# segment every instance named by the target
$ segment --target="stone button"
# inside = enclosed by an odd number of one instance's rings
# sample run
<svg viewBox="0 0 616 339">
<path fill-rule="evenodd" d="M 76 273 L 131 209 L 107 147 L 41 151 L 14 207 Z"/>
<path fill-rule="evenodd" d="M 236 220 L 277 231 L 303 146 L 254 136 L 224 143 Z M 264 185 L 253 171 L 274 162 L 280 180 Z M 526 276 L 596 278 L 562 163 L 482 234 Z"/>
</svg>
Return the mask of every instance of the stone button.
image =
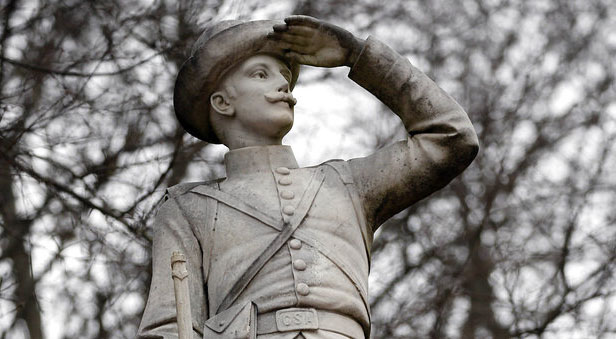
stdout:
<svg viewBox="0 0 616 339">
<path fill-rule="evenodd" d="M 305 261 L 301 259 L 298 259 L 293 262 L 293 266 L 296 270 L 303 271 L 306 269 L 307 265 Z"/>
<path fill-rule="evenodd" d="M 290 174 L 290 172 L 289 168 L 285 167 L 277 167 L 275 171 L 279 174 L 286 175 Z"/>
<path fill-rule="evenodd" d="M 290 205 L 285 205 L 282 210 L 284 214 L 289 215 L 293 215 L 295 211 L 295 209 L 294 207 Z"/>
<path fill-rule="evenodd" d="M 281 177 L 278 181 L 279 184 L 285 186 L 287 186 L 291 184 L 292 182 L 290 178 L 286 177 Z"/>
<path fill-rule="evenodd" d="M 280 193 L 280 194 L 283 199 L 290 200 L 294 198 L 294 196 L 295 196 L 293 191 L 283 190 Z"/>
<path fill-rule="evenodd" d="M 302 244 L 300 240 L 296 239 L 292 239 L 289 243 L 291 249 L 298 250 L 302 247 Z"/>
<path fill-rule="evenodd" d="M 305 296 L 309 294 L 310 293 L 310 289 L 308 285 L 304 283 L 298 283 L 296 287 L 297 293 L 303 296 Z"/>
</svg>

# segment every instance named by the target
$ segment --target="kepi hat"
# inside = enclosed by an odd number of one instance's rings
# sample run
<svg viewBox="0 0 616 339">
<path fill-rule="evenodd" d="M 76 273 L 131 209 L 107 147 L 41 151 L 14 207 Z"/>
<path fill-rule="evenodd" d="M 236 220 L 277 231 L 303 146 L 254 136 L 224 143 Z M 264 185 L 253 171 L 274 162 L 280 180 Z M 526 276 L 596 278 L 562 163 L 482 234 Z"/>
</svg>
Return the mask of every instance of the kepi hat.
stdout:
<svg viewBox="0 0 616 339">
<path fill-rule="evenodd" d="M 284 57 L 282 48 L 276 46 L 276 42 L 267 38 L 267 34 L 273 31 L 273 25 L 284 23 L 280 21 L 266 20 L 244 22 L 236 20 L 229 20 L 216 23 L 208 26 L 195 43 L 191 51 L 191 56 L 181 67 L 175 83 L 174 94 L 174 108 L 176 116 L 184 129 L 192 135 L 202 140 L 212 143 L 221 143 L 214 133 L 210 121 L 210 96 L 216 89 L 224 73 L 236 64 L 251 56 L 258 54 L 267 54 L 278 57 L 287 63 L 292 73 L 290 88 L 293 89 L 299 74 L 299 64 L 293 63 Z"/>
</svg>

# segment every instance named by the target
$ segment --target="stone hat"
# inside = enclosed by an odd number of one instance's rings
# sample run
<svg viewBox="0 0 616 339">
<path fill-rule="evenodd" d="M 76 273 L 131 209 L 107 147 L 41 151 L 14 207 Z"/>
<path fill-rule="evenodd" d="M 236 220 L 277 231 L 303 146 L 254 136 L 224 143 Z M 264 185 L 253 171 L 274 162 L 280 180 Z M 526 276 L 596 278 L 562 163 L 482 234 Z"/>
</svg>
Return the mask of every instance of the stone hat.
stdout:
<svg viewBox="0 0 616 339">
<path fill-rule="evenodd" d="M 273 30 L 273 25 L 284 23 L 280 21 L 266 20 L 245 22 L 234 20 L 228 20 L 209 25 L 194 44 L 191 52 L 191 56 L 181 67 L 175 83 L 174 96 L 174 107 L 177 118 L 184 129 L 192 135 L 202 140 L 212 143 L 221 143 L 215 134 L 211 126 L 209 117 L 210 111 L 210 96 L 216 90 L 222 75 L 234 65 L 253 55 L 260 54 L 268 54 L 279 57 L 288 64 L 292 73 L 290 87 L 293 88 L 299 74 L 299 64 L 293 63 L 283 57 L 282 50 L 276 46 L 274 41 L 267 39 L 266 35 Z"/>
</svg>

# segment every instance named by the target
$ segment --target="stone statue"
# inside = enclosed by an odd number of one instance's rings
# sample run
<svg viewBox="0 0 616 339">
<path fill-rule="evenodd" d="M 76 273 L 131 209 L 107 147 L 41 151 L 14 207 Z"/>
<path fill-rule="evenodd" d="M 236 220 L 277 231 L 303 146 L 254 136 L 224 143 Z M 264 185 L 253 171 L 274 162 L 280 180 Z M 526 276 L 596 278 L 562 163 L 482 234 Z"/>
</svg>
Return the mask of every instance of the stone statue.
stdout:
<svg viewBox="0 0 616 339">
<path fill-rule="evenodd" d="M 478 151 L 478 140 L 469 119 L 461 107 L 422 72 L 386 45 L 372 37 L 362 40 L 340 27 L 307 16 L 290 16 L 283 21 L 221 22 L 209 26 L 195 44 L 191 55 L 179 72 L 175 86 L 174 106 L 177 117 L 187 132 L 204 141 L 225 144 L 230 150 L 224 157 L 227 177 L 210 182 L 187 183 L 168 188 L 167 201 L 159 209 L 154 225 L 152 284 L 138 334 L 139 338 L 177 338 L 178 332 L 170 258 L 176 250 L 186 255 L 193 338 L 245 338 L 276 339 L 368 338 L 371 325 L 367 291 L 373 233 L 388 218 L 446 185 L 470 164 Z M 372 155 L 347 161 L 333 160 L 314 167 L 299 168 L 290 147 L 281 145 L 281 140 L 293 125 L 295 100 L 291 92 L 297 80 L 300 64 L 322 67 L 350 66 L 349 77 L 381 100 L 402 120 L 408 132 L 408 138 L 383 148 Z"/>
</svg>

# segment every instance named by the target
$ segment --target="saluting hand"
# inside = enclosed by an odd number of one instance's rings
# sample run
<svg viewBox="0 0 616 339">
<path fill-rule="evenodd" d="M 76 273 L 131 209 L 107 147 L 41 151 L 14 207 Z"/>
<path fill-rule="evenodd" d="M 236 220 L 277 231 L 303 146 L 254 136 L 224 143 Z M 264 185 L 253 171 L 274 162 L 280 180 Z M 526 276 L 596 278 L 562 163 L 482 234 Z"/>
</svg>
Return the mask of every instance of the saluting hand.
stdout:
<svg viewBox="0 0 616 339">
<path fill-rule="evenodd" d="M 273 25 L 273 32 L 268 34 L 268 38 L 277 41 L 281 49 L 285 52 L 285 56 L 297 63 L 320 67 L 352 66 L 364 45 L 364 41 L 356 37 L 351 33 L 340 27 L 308 16 L 295 15 L 284 18 L 285 24 Z"/>
</svg>

